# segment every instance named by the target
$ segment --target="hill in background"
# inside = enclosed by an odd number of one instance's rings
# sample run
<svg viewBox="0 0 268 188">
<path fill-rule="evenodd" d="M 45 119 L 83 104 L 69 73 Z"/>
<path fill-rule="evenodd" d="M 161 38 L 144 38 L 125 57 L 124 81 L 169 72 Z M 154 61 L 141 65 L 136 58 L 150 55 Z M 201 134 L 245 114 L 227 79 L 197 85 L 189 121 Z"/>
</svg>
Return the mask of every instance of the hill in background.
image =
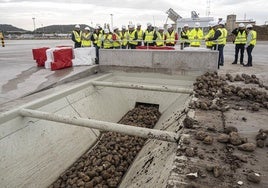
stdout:
<svg viewBox="0 0 268 188">
<path fill-rule="evenodd" d="M 71 33 L 74 28 L 76 24 L 66 25 L 52 25 L 44 27 L 37 28 L 34 32 L 32 31 L 25 30 L 8 24 L 0 24 L 0 31 L 4 32 L 4 34 L 22 33 L 44 33 L 48 34 L 61 33 Z M 87 25 L 83 24 L 82 24 L 80 26 L 82 30 L 86 27 L 92 28 L 90 29 L 93 30 L 93 28 Z"/>
<path fill-rule="evenodd" d="M 37 33 L 52 33 L 50 34 L 55 33 L 71 33 L 73 31 L 76 24 L 72 24 L 74 25 L 54 25 L 38 28 L 34 31 Z M 84 24 L 80 24 L 81 30 L 82 30 L 86 27 L 92 28 L 90 29 L 92 30 L 94 29 L 89 26 Z"/>
<path fill-rule="evenodd" d="M 21 33 L 27 32 L 31 32 L 20 28 L 18 28 L 12 25 L 8 24 L 0 24 L 0 31 L 5 32 L 3 33 L 12 32 L 23 32 Z"/>
</svg>

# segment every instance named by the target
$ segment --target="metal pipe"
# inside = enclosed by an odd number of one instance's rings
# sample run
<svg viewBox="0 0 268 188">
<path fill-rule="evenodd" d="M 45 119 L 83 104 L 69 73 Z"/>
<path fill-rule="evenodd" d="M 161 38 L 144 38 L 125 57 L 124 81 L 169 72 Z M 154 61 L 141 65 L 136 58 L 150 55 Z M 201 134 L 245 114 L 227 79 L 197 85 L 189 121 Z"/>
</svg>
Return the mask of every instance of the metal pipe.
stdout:
<svg viewBox="0 0 268 188">
<path fill-rule="evenodd" d="M 193 92 L 193 90 L 189 88 L 182 88 L 170 86 L 166 86 L 162 85 L 163 86 L 147 85 L 140 84 L 126 83 L 115 83 L 111 82 L 97 81 L 91 81 L 92 85 L 97 86 L 115 87 L 118 88 L 126 88 L 130 89 L 147 90 L 153 91 L 170 92 L 179 93 L 192 94 Z"/>
<path fill-rule="evenodd" d="M 52 121 L 69 124 L 71 125 L 90 128 L 108 131 L 116 132 L 124 134 L 146 138 L 156 139 L 166 141 L 173 142 L 177 142 L 179 137 L 179 135 L 173 132 L 146 128 L 132 126 L 121 124 L 102 121 L 92 119 L 88 119 L 76 117 L 70 117 L 61 115 L 57 115 L 52 113 L 44 112 L 35 110 L 25 109 L 21 109 L 19 112 L 20 115 L 25 117 L 29 117 Z"/>
</svg>

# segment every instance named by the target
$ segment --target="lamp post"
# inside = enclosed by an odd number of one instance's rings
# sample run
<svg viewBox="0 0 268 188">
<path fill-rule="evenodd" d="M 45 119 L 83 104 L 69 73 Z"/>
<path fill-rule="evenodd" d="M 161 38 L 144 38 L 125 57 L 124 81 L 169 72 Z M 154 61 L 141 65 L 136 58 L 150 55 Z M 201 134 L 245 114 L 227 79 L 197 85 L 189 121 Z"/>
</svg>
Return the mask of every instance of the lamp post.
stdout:
<svg viewBox="0 0 268 188">
<path fill-rule="evenodd" d="M 32 31 L 35 31 L 35 27 L 36 27 L 35 23 L 35 19 L 37 18 L 34 17 L 32 18 L 33 22 L 34 30 Z"/>
<path fill-rule="evenodd" d="M 111 18 L 111 30 L 113 27 L 113 14 L 110 14 Z"/>
</svg>

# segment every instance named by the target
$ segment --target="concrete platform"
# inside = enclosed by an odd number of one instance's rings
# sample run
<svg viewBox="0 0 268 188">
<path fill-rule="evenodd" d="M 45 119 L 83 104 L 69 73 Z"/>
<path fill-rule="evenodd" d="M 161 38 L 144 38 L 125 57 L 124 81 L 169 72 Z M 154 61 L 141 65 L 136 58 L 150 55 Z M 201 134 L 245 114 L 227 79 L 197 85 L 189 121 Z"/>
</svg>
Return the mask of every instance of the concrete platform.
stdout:
<svg viewBox="0 0 268 188">
<path fill-rule="evenodd" d="M 6 47 L 0 49 L 0 104 L 1 106 L 8 102 L 18 98 L 33 94 L 33 93 L 50 88 L 56 85 L 56 84 L 60 84 L 75 80 L 93 74 L 97 68 L 97 66 L 81 66 L 73 67 L 55 71 L 41 67 L 37 67 L 32 55 L 32 48 L 49 47 L 53 47 L 61 45 L 69 46 L 72 45 L 72 42 L 68 40 L 45 40 L 47 41 L 39 40 L 6 40 Z"/>
</svg>

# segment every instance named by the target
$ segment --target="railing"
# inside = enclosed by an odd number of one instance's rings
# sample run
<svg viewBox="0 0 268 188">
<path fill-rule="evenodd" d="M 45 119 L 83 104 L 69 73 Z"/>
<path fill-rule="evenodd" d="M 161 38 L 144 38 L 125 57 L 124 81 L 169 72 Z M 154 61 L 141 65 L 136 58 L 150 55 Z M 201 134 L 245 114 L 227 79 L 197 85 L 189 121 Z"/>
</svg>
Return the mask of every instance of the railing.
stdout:
<svg viewBox="0 0 268 188">
<path fill-rule="evenodd" d="M 146 46 L 148 50 L 149 49 L 151 45 L 150 44 L 158 42 L 163 42 L 164 44 L 164 45 L 160 47 L 164 47 L 168 45 L 166 45 L 166 40 L 151 40 L 147 42 L 143 40 L 125 40 L 123 41 L 128 43 L 126 45 L 122 45 L 123 40 L 110 40 L 111 44 L 114 42 L 119 42 L 120 44 L 119 49 L 124 49 L 128 48 L 128 46 L 130 42 L 141 42 L 142 45 L 140 46 Z M 190 44 L 193 42 L 200 42 L 200 47 L 206 46 L 205 44 L 207 41 L 203 39 L 195 39 L 191 40 L 187 39 L 181 39 L 177 40 L 174 40 L 175 46 L 179 44 L 181 45 L 181 49 L 182 51 L 184 47 L 187 42 L 191 48 L 191 46 Z M 216 40 L 210 42 L 214 42 L 216 47 L 215 49 L 217 50 L 218 48 L 218 41 Z M 143 44 L 147 43 L 146 44 L 146 45 Z M 126 46 L 126 48 L 123 47 Z M 153 45 L 156 46 L 158 45 Z M 103 48 L 102 46 L 101 48 Z"/>
</svg>

